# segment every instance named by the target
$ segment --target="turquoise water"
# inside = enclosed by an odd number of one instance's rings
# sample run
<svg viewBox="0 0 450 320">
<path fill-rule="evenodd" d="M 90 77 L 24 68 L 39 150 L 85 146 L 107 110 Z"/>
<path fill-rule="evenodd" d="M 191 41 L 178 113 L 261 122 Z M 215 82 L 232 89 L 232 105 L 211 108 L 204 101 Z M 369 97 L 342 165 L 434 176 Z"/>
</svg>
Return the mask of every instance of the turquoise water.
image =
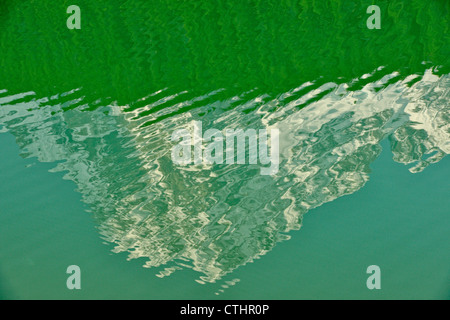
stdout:
<svg viewBox="0 0 450 320">
<path fill-rule="evenodd" d="M 9 245 L 1 250 L 2 298 L 37 299 L 101 299 L 105 298 L 142 299 L 363 299 L 445 299 L 449 297 L 448 282 L 449 277 L 448 206 L 439 205 L 448 193 L 445 188 L 449 171 L 448 158 L 421 174 L 412 175 L 402 165 L 392 162 L 391 153 L 385 149 L 374 163 L 371 179 L 359 192 L 324 205 L 304 217 L 304 228 L 290 234 L 293 238 L 282 243 L 261 259 L 238 270 L 214 284 L 202 285 L 194 281 L 199 277 L 191 270 L 184 270 L 162 279 L 154 276 L 164 268 L 153 270 L 142 268 L 145 259 L 127 261 L 126 254 L 110 254 L 111 247 L 99 238 L 95 223 L 84 210 L 80 195 L 74 192 L 74 183 L 61 179 L 63 175 L 48 173 L 48 165 L 20 158 L 13 137 L 3 133 L 0 137 L 1 144 L 7 151 L 8 157 L 2 157 L 1 167 L 9 170 L 2 171 L 2 213 L 0 220 L 2 227 L 1 242 Z M 65 286 L 65 268 L 76 262 L 82 269 L 82 291 L 69 291 Z M 367 266 L 375 263 L 382 267 L 382 291 L 370 291 L 365 286 Z M 42 206 L 29 199 L 41 199 Z M 20 192 L 26 184 L 26 192 Z"/>
<path fill-rule="evenodd" d="M 67 1 L 53 3 L 12 1 L 1 3 L 0 75 L 0 299 L 346 299 L 446 299 L 450 297 L 449 186 L 450 119 L 449 108 L 449 3 L 445 1 L 381 1 L 382 30 L 366 29 L 368 0 L 349 4 L 339 1 L 253 1 L 232 5 L 225 0 L 216 4 L 169 1 L 117 1 L 79 2 L 83 19 L 81 31 L 65 28 Z M 226 164 L 177 166 L 171 159 L 172 131 L 192 126 L 193 121 L 201 121 L 204 129 L 278 129 L 280 133 L 280 162 L 277 174 L 261 176 L 259 166 Z M 366 268 L 371 265 L 380 265 L 382 289 L 370 291 L 366 286 Z M 82 271 L 82 290 L 67 290 L 67 266 L 78 265 Z"/>
</svg>

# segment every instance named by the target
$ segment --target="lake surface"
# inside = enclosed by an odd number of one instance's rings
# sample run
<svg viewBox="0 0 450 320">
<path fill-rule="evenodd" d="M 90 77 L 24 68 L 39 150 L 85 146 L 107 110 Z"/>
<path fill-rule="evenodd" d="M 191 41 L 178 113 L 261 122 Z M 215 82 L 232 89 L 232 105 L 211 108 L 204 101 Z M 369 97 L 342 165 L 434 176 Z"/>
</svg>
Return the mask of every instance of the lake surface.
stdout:
<svg viewBox="0 0 450 320">
<path fill-rule="evenodd" d="M 263 1 L 202 3 L 173 1 L 80 1 L 82 30 L 69 30 L 66 26 L 68 1 L 53 3 L 41 0 L 32 2 L 10 1 L 0 3 L 0 278 L 0 299 L 450 299 L 450 182 L 450 112 L 449 29 L 450 7 L 449 1 L 380 1 L 382 29 L 367 29 L 367 8 L 373 1 Z M 171 158 L 173 131 L 191 127 L 196 120 L 206 129 L 279 130 L 279 170 L 273 175 L 260 175 L 259 164 L 176 165 Z M 72 264 L 81 267 L 82 290 L 68 290 L 66 268 Z M 366 268 L 372 264 L 381 267 L 381 290 L 368 290 Z"/>
</svg>

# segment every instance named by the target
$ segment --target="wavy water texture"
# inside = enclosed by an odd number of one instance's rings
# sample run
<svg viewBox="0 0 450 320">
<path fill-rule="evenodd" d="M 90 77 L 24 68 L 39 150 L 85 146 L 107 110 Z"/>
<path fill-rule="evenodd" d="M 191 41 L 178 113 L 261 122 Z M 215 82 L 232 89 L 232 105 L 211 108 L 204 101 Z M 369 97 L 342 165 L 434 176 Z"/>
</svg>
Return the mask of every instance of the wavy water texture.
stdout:
<svg viewBox="0 0 450 320">
<path fill-rule="evenodd" d="M 288 1 L 208 2 L 162 0 L 148 1 L 77 1 L 82 11 L 82 30 L 68 30 L 65 25 L 68 2 L 37 1 L 7 1 L 1 5 L 0 38 L 0 131 L 14 135 L 24 157 L 35 157 L 37 161 L 55 163 L 53 171 L 64 172 L 65 178 L 75 182 L 84 202 L 88 204 L 102 238 L 114 245 L 114 252 L 127 252 L 129 259 L 146 258 L 145 267 L 166 267 L 157 276 L 164 277 L 186 267 L 199 271 L 201 283 L 216 281 L 235 269 L 264 255 L 280 241 L 289 239 L 288 231 L 301 229 L 303 215 L 311 209 L 361 189 L 369 178 L 371 164 L 381 152 L 381 141 L 389 139 L 394 161 L 405 164 L 415 174 L 450 153 L 449 99 L 450 81 L 449 70 L 448 1 L 380 1 L 383 17 L 382 30 L 368 30 L 366 9 L 373 1 Z M 194 121 L 202 121 L 204 129 L 280 129 L 280 166 L 276 176 L 262 176 L 258 165 L 205 165 L 178 167 L 171 160 L 171 135 L 174 130 L 191 127 Z"/>
<path fill-rule="evenodd" d="M 232 103 L 240 101 L 233 109 L 205 117 L 204 128 L 278 128 L 280 132 L 280 170 L 275 176 L 260 176 L 258 167 L 250 165 L 222 165 L 177 167 L 171 161 L 171 132 L 177 128 L 189 125 L 195 117 L 189 113 L 178 114 L 148 126 L 141 125 L 154 115 L 136 118 L 135 112 L 125 112 L 126 107 L 104 106 L 90 112 L 73 109 L 62 113 L 65 104 L 58 103 L 59 97 L 15 103 L 27 96 L 34 96 L 33 92 L 10 96 L 4 90 L 0 103 L 0 124 L 15 137 L 25 156 L 36 157 L 38 161 L 58 163 L 54 170 L 66 172 L 65 178 L 75 181 L 85 202 L 89 204 L 99 225 L 99 231 L 104 239 L 115 244 L 114 252 L 128 251 L 130 259 L 146 257 L 146 267 L 168 266 L 162 277 L 187 266 L 203 274 L 200 281 L 213 282 L 234 269 L 263 255 L 274 247 L 276 243 L 289 238 L 286 233 L 300 228 L 303 214 L 315 207 L 360 189 L 369 178 L 370 165 L 381 152 L 380 141 L 389 136 L 395 160 L 407 164 L 414 162 L 413 173 L 422 170 L 429 164 L 440 160 L 450 151 L 449 98 L 449 75 L 438 77 L 428 70 L 418 82 L 408 88 L 408 79 L 391 84 L 379 91 L 375 90 L 397 75 L 390 74 L 356 91 L 347 91 L 348 85 L 328 83 L 317 89 L 305 93 L 274 112 L 267 112 L 300 88 L 288 92 L 275 99 L 255 98 L 247 101 L 240 96 L 216 102 L 223 111 Z M 334 90 L 300 111 L 295 108 L 305 100 L 330 88 Z M 68 103 L 78 100 L 80 91 L 74 90 L 59 96 L 72 97 Z M 162 97 L 163 91 L 150 97 L 157 102 L 171 97 Z M 254 104 L 259 104 L 254 112 L 246 114 L 242 111 Z"/>
<path fill-rule="evenodd" d="M 117 101 L 121 105 L 129 105 L 152 92 L 168 88 L 175 94 L 187 90 L 193 98 L 224 87 L 235 96 L 258 87 L 263 93 L 275 95 L 288 91 L 302 83 L 309 81 L 347 83 L 380 66 L 385 66 L 387 73 L 397 71 L 403 78 L 411 74 L 421 74 L 433 65 L 441 67 L 436 72 L 441 75 L 449 72 L 449 21 L 450 3 L 446 0 L 424 1 L 385 0 L 377 2 L 383 13 L 381 30 L 370 30 L 366 28 L 367 8 L 373 1 L 311 0 L 267 0 L 235 1 L 121 0 L 77 1 L 82 17 L 82 30 L 70 30 L 66 29 L 67 7 L 73 3 L 68 0 L 50 2 L 46 0 L 24 1 L 6 0 L 1 10 L 6 16 L 0 20 L 0 87 L 18 94 L 32 89 L 42 98 L 83 87 L 87 102 L 92 103 L 101 98 L 105 102 Z M 357 90 L 364 84 L 364 80 L 352 85 Z"/>
</svg>

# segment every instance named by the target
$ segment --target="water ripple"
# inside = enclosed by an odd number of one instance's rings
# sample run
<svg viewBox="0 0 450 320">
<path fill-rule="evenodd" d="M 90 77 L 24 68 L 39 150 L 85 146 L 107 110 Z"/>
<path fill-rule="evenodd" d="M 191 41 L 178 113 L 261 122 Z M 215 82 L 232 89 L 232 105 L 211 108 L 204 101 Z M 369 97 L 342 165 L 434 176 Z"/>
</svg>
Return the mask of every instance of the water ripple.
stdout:
<svg viewBox="0 0 450 320">
<path fill-rule="evenodd" d="M 371 164 L 381 152 L 381 140 L 389 139 L 394 161 L 405 164 L 413 174 L 439 161 L 450 152 L 448 29 L 449 1 L 410 0 L 407 6 L 400 0 L 385 1 L 379 4 L 383 13 L 382 31 L 366 29 L 366 3 L 339 0 L 208 2 L 158 0 L 76 1 L 82 9 L 82 30 L 68 30 L 65 26 L 66 1 L 0 1 L 0 133 L 8 132 L 15 136 L 23 156 L 54 164 L 53 172 L 64 172 L 64 178 L 74 181 L 97 224 L 100 236 L 113 245 L 114 252 L 127 252 L 129 259 L 145 258 L 145 267 L 163 267 L 157 276 L 166 277 L 183 268 L 192 268 L 200 273 L 199 283 L 212 282 L 271 251 L 278 242 L 289 239 L 289 231 L 301 229 L 303 215 L 311 209 L 360 189 L 369 180 Z M 175 129 L 191 128 L 193 121 L 201 121 L 204 129 L 280 129 L 280 170 L 274 176 L 261 176 L 258 165 L 206 165 L 176 166 L 171 159 L 171 134 Z"/>
<path fill-rule="evenodd" d="M 183 110 L 184 106 L 193 106 L 223 90 L 213 91 L 204 95 L 177 102 L 177 97 L 190 94 L 186 92 L 173 94 L 163 89 L 126 106 L 100 104 L 93 112 L 66 107 L 81 102 L 83 90 L 76 89 L 48 98 L 39 98 L 32 92 L 10 95 L 2 89 L 0 100 L 0 125 L 15 136 L 24 156 L 57 164 L 53 170 L 65 172 L 65 178 L 75 182 L 86 203 L 90 205 L 102 238 L 114 244 L 114 252 L 128 252 L 130 259 L 146 257 L 145 267 L 168 266 L 159 276 L 166 276 L 184 267 L 189 267 L 201 273 L 200 282 L 214 282 L 233 270 L 267 253 L 280 241 L 288 239 L 287 232 L 300 228 L 303 215 L 313 208 L 359 189 L 369 180 L 370 165 L 381 152 L 380 141 L 389 138 L 395 161 L 415 165 L 409 170 L 416 173 L 450 153 L 449 101 L 450 75 L 436 76 L 429 68 L 414 85 L 409 85 L 410 79 L 398 80 L 394 72 L 367 83 L 358 90 L 349 91 L 350 84 L 325 83 L 317 87 L 307 82 L 273 98 L 257 90 L 215 101 L 207 114 L 199 115 L 205 107 Z M 178 167 L 171 160 L 170 151 L 173 144 L 169 138 L 173 130 L 191 125 L 195 119 L 202 119 L 204 128 L 278 128 L 280 132 L 280 171 L 274 176 L 261 176 L 256 165 L 205 165 Z M 148 126 L 149 117 L 160 118 Z M 155 110 L 162 103 L 166 107 Z"/>
</svg>

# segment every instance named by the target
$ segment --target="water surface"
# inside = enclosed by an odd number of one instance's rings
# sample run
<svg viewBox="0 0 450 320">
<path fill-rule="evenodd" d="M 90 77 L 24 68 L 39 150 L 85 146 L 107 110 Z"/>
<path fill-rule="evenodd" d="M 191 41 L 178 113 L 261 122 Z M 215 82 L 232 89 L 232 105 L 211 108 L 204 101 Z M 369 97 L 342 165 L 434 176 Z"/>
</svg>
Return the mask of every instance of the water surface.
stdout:
<svg viewBox="0 0 450 320">
<path fill-rule="evenodd" d="M 450 150 L 448 1 L 425 1 L 381 1 L 382 30 L 366 29 L 366 9 L 372 2 L 310 1 L 265 1 L 202 3 L 171 1 L 81 1 L 82 30 L 68 30 L 65 26 L 67 3 L 9 1 L 1 5 L 0 40 L 0 142 L 1 148 L 0 293 L 7 298 L 273 298 L 447 298 L 450 262 L 449 247 L 448 154 Z M 171 132 L 200 120 L 204 129 L 280 129 L 280 169 L 274 176 L 262 176 L 256 165 L 175 166 L 171 158 Z M 73 293 L 65 288 L 65 268 L 74 263 L 83 269 L 83 290 Z M 365 288 L 365 269 L 375 263 L 383 269 L 383 290 L 374 293 Z"/>
</svg>

